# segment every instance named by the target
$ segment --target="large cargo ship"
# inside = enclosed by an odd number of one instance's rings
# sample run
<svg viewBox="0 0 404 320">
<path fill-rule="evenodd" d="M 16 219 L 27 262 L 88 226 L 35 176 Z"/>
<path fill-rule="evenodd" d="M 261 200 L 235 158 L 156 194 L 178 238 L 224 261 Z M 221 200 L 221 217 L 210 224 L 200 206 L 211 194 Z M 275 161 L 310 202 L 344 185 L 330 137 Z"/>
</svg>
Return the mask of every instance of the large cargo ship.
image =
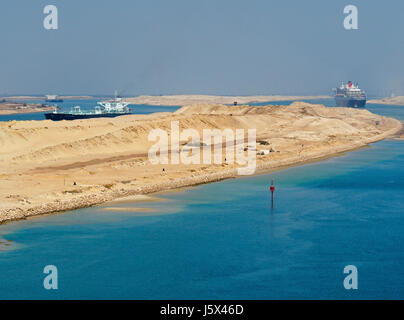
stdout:
<svg viewBox="0 0 404 320">
<path fill-rule="evenodd" d="M 45 118 L 55 121 L 66 120 L 87 119 L 92 118 L 114 117 L 132 114 L 128 107 L 129 103 L 122 101 L 122 98 L 116 97 L 114 99 L 98 102 L 99 106 L 94 106 L 94 111 L 90 111 L 86 112 L 81 110 L 80 106 L 74 106 L 70 112 L 60 112 L 56 106 L 55 111 L 50 113 L 45 113 Z"/>
<path fill-rule="evenodd" d="M 362 108 L 366 106 L 366 93 L 357 86 L 359 85 L 355 85 L 350 81 L 346 84 L 343 83 L 339 88 L 334 88 L 335 94 L 335 100 L 337 106 Z"/>
</svg>

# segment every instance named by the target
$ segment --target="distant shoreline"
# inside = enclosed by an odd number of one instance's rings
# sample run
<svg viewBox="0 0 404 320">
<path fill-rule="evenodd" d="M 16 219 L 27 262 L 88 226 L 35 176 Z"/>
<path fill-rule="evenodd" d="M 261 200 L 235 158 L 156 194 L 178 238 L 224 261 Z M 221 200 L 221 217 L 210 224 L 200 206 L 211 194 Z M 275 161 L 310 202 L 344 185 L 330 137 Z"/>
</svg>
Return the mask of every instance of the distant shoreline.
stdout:
<svg viewBox="0 0 404 320">
<path fill-rule="evenodd" d="M 50 106 L 43 106 L 40 104 L 28 104 L 13 102 L 7 101 L 5 102 L 0 102 L 0 115 L 8 115 L 19 114 L 36 113 L 41 112 L 50 111 L 54 109 L 54 107 Z"/>
<path fill-rule="evenodd" d="M 404 96 L 399 96 L 395 97 L 385 98 L 378 99 L 368 100 L 368 103 L 375 104 L 393 105 L 398 106 L 404 106 Z"/>
<path fill-rule="evenodd" d="M 40 113 L 54 110 L 54 108 L 52 107 L 47 108 L 43 108 L 18 110 L 0 110 L 0 116 L 7 115 L 14 115 L 23 114 Z"/>
<path fill-rule="evenodd" d="M 7 97 L 3 97 L 3 99 L 8 100 L 41 100 L 45 101 L 45 97 L 43 96 L 11 96 Z M 58 96 L 58 98 L 60 98 L 64 100 L 79 100 L 96 99 L 96 97 L 90 96 Z"/>
<path fill-rule="evenodd" d="M 329 96 L 324 95 L 302 96 L 286 96 L 280 95 L 258 96 L 227 96 L 205 95 L 169 95 L 155 96 L 143 95 L 136 97 L 124 97 L 125 101 L 134 104 L 152 105 L 159 106 L 161 105 L 166 106 L 181 106 L 195 104 L 233 104 L 235 101 L 238 104 L 247 104 L 265 102 L 290 101 L 303 100 L 319 100 L 332 98 Z"/>
<path fill-rule="evenodd" d="M 282 95 L 236 96 L 203 95 L 195 95 L 163 95 L 159 96 L 151 95 L 142 95 L 134 97 L 123 97 L 124 100 L 132 104 L 138 104 L 154 106 L 181 106 L 193 104 L 200 104 L 204 103 L 213 104 L 234 104 L 235 101 L 238 104 L 245 104 L 269 102 L 305 100 L 316 100 L 329 99 L 333 97 L 325 95 L 296 96 Z M 10 96 L 3 99 L 10 101 L 39 100 L 45 100 L 44 96 Z M 103 97 L 87 96 L 60 96 L 58 97 L 64 100 L 82 100 L 103 99 L 108 96 Z"/>
<path fill-rule="evenodd" d="M 129 102 L 132 104 L 139 104 L 155 106 L 181 106 L 185 105 L 206 103 L 213 104 L 233 104 L 235 101 L 238 104 L 245 104 L 282 101 L 311 100 L 317 100 L 330 99 L 333 97 L 326 95 L 291 96 L 287 95 L 272 95 L 238 96 L 203 95 L 192 94 L 190 95 L 163 95 L 159 96 L 153 95 L 142 95 L 134 97 L 123 97 L 124 100 Z M 374 104 L 382 104 L 389 105 L 404 106 L 404 96 L 398 96 L 396 97 L 388 97 L 377 99 L 371 99 L 367 101 L 367 103 Z M 64 100 L 84 100 L 103 99 L 107 97 L 107 94 L 105 97 L 85 95 L 67 95 L 65 96 L 58 96 Z M 44 96 L 13 96 L 4 97 L 2 98 L 8 101 L 29 100 L 45 100 Z"/>
</svg>

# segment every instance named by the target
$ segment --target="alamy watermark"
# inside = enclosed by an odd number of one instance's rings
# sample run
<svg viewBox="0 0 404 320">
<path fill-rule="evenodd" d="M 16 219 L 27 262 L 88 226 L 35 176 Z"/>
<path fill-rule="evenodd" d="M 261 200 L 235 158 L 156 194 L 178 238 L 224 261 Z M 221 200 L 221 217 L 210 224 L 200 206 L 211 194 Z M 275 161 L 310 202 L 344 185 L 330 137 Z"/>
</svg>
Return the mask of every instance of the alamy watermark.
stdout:
<svg viewBox="0 0 404 320">
<path fill-rule="evenodd" d="M 344 28 L 347 30 L 356 30 L 359 28 L 358 25 L 358 8 L 354 5 L 349 5 L 345 6 L 343 11 L 346 16 L 343 22 Z"/>
<path fill-rule="evenodd" d="M 357 6 L 351 4 L 345 6 L 343 10 L 344 15 L 346 15 L 343 21 L 343 25 L 346 30 L 358 30 L 359 26 L 358 25 L 358 10 Z M 46 15 L 43 21 L 43 27 L 47 30 L 58 30 L 58 8 L 54 5 L 46 5 L 43 10 L 43 14 Z"/>
<path fill-rule="evenodd" d="M 344 274 L 348 274 L 344 279 L 343 284 L 345 289 L 348 290 L 357 290 L 358 288 L 358 271 L 356 266 L 352 265 L 346 265 L 344 269 Z"/>
<path fill-rule="evenodd" d="M 58 10 L 56 6 L 54 5 L 46 5 L 43 10 L 43 13 L 46 14 L 46 15 L 43 21 L 43 25 L 46 30 L 57 30 L 58 28 Z"/>
<path fill-rule="evenodd" d="M 179 121 L 171 121 L 170 133 L 162 129 L 152 129 L 148 136 L 148 140 L 152 142 L 158 141 L 148 151 L 149 161 L 153 164 L 177 164 L 181 163 L 186 165 L 193 164 L 224 164 L 222 163 L 232 164 L 236 163 L 242 167 L 237 168 L 238 175 L 250 175 L 255 173 L 256 167 L 256 129 L 248 129 L 246 138 L 244 129 L 226 129 L 222 130 L 216 129 L 202 129 L 202 140 L 198 130 L 189 128 L 180 132 L 179 125 Z M 223 145 L 225 145 L 225 150 L 223 153 Z M 180 144 L 184 141 L 188 142 Z"/>
<path fill-rule="evenodd" d="M 43 285 L 46 290 L 57 290 L 58 288 L 58 270 L 56 266 L 52 265 L 48 265 L 44 267 L 43 273 L 48 275 L 44 278 L 43 283 Z"/>
</svg>

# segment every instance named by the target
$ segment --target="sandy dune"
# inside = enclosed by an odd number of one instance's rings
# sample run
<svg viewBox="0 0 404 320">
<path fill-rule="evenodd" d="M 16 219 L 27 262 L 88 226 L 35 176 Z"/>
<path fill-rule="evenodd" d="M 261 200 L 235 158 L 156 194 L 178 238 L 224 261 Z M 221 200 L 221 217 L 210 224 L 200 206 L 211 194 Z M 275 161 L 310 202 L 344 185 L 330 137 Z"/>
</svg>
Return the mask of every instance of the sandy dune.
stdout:
<svg viewBox="0 0 404 320">
<path fill-rule="evenodd" d="M 368 101 L 368 103 L 380 104 L 393 105 L 397 105 L 404 106 L 404 96 L 398 96 L 396 97 L 386 98 L 371 100 Z"/>
<path fill-rule="evenodd" d="M 141 96 L 130 98 L 125 98 L 125 100 L 133 104 L 157 105 L 172 106 L 180 106 L 194 104 L 233 104 L 235 101 L 239 104 L 243 104 L 264 102 L 277 101 L 286 101 L 314 99 L 324 99 L 331 98 L 328 96 L 281 96 L 277 95 L 265 96 L 223 96 L 201 95 L 167 95 L 163 96 Z"/>
<path fill-rule="evenodd" d="M 29 113 L 42 112 L 47 111 L 54 110 L 54 107 L 42 105 L 40 104 L 27 104 L 14 102 L 4 101 L 5 102 L 0 102 L 0 115 L 16 114 L 23 113 Z"/>
<path fill-rule="evenodd" d="M 259 170 L 270 170 L 347 151 L 390 136 L 402 129 L 402 123 L 396 120 L 372 114 L 368 111 L 345 108 L 331 108 L 299 102 L 287 106 L 273 106 L 257 107 L 245 106 L 231 107 L 220 105 L 200 105 L 186 106 L 173 113 L 125 116 L 113 119 L 99 119 L 53 122 L 49 120 L 20 122 L 16 121 L 0 123 L 0 222 L 29 216 L 84 207 L 123 197 L 144 194 L 218 180 L 236 176 L 237 165 L 225 163 L 208 165 L 160 164 L 152 165 L 147 157 L 150 146 L 156 142 L 148 142 L 148 135 L 152 129 L 170 130 L 172 120 L 179 121 L 180 130 L 193 128 L 201 132 L 203 128 L 234 129 L 244 129 L 253 128 L 257 130 L 257 151 L 270 150 L 269 154 L 257 155 L 257 166 Z M 187 142 L 181 140 L 180 149 Z"/>
</svg>

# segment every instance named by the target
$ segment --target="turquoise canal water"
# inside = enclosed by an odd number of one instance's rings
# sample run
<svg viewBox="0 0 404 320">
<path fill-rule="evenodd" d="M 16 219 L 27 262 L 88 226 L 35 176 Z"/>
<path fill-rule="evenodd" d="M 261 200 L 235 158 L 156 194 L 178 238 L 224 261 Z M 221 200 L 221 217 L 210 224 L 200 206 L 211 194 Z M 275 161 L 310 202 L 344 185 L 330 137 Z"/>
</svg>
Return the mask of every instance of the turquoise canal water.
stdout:
<svg viewBox="0 0 404 320">
<path fill-rule="evenodd" d="M 229 180 L 195 187 L 180 192 L 158 195 L 163 201 L 138 203 L 116 203 L 0 225 L 0 299 L 22 298 L 33 299 L 317 299 L 404 299 L 404 141 L 388 140 L 373 144 L 367 148 L 324 161 L 286 169 L 275 173 Z M 54 265 L 58 268 L 59 290 L 48 291 L 43 288 L 43 270 L 46 265 Z M 358 290 L 345 290 L 343 268 L 348 265 L 355 265 L 358 270 Z M 268 189 L 271 178 L 276 180 L 275 207 L 271 209 Z M 399 118 L 403 119 L 404 109 L 393 107 Z M 138 206 L 152 211 L 134 211 Z"/>
</svg>

